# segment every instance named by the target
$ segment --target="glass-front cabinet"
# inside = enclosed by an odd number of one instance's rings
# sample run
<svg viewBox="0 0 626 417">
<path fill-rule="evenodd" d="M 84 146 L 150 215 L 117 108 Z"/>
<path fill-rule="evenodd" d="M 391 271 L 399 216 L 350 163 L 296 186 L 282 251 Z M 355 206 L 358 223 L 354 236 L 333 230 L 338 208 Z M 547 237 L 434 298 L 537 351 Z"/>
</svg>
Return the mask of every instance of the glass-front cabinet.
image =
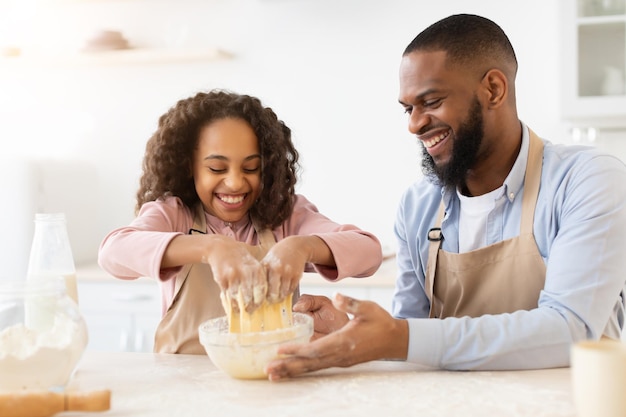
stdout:
<svg viewBox="0 0 626 417">
<path fill-rule="evenodd" d="M 626 126 L 626 0 L 566 0 L 561 3 L 563 8 L 562 35 L 562 111 L 564 119 L 574 125 L 615 126 Z"/>
</svg>

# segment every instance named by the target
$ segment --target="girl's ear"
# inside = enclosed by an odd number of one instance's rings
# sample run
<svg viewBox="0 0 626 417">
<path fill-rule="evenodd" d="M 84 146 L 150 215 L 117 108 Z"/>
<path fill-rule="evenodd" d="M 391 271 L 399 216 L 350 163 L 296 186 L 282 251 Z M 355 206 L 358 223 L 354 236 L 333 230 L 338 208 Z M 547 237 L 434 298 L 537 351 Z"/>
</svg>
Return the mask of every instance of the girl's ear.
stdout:
<svg viewBox="0 0 626 417">
<path fill-rule="evenodd" d="M 508 90 L 509 84 L 506 76 L 500 69 L 490 69 L 484 76 L 481 83 L 486 101 L 488 109 L 494 109 L 500 107 L 505 102 L 508 95 Z"/>
</svg>

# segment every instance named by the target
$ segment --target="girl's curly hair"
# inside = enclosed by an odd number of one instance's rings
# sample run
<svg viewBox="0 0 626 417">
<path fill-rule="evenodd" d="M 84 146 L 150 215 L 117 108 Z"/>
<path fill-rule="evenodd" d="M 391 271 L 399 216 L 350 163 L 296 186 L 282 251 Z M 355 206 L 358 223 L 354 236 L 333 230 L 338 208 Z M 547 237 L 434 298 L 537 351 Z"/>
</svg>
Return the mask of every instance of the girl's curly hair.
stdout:
<svg viewBox="0 0 626 417">
<path fill-rule="evenodd" d="M 136 196 L 137 200 L 135 209 L 136 214 L 144 203 L 169 196 L 178 196 L 187 207 L 192 208 L 200 199 L 196 192 L 192 171 L 194 150 L 196 149 L 201 129 L 214 121 L 225 118 L 235 118 L 244 120 L 251 126 L 258 139 L 262 162 L 261 176 L 262 186 L 261 194 L 250 210 L 251 218 L 262 227 L 274 228 L 283 223 L 291 214 L 294 202 L 295 186 L 300 167 L 298 161 L 299 155 L 291 140 L 291 130 L 279 119 L 271 108 L 264 107 L 259 99 L 248 95 L 242 95 L 223 90 L 214 90 L 198 93 L 194 96 L 178 101 L 173 107 L 159 118 L 158 128 L 148 141 L 142 165 L 143 170 Z"/>
</svg>

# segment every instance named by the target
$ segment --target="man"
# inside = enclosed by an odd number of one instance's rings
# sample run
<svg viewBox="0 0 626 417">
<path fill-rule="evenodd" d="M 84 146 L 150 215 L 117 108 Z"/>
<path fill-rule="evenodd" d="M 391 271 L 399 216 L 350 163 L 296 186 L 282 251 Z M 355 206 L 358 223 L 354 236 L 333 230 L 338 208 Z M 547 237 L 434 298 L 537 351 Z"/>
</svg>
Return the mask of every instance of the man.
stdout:
<svg viewBox="0 0 626 417">
<path fill-rule="evenodd" d="M 624 322 L 626 267 L 626 168 L 619 159 L 592 148 L 556 145 L 538 138 L 517 116 L 515 94 L 516 56 L 507 36 L 493 21 L 474 15 L 454 15 L 435 23 L 418 35 L 407 47 L 401 60 L 399 100 L 409 117 L 409 129 L 422 144 L 425 179 L 411 186 L 402 197 L 395 225 L 398 246 L 397 261 L 399 270 L 392 310 L 394 318 L 374 303 L 337 295 L 333 304 L 321 297 L 303 296 L 293 310 L 310 312 L 316 318 L 316 330 L 328 334 L 305 345 L 284 346 L 279 352 L 290 356 L 272 362 L 267 369 L 269 378 L 274 380 L 333 366 L 348 366 L 375 359 L 398 359 L 446 369 L 525 369 L 568 366 L 570 344 L 581 339 L 619 338 Z"/>
</svg>

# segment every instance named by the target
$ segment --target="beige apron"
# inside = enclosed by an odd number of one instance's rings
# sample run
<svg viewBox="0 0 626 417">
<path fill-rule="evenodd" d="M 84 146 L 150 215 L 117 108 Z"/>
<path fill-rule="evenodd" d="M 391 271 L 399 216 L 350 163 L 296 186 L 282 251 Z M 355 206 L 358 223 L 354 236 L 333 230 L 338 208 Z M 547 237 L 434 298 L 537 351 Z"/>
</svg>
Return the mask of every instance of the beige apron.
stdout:
<svg viewBox="0 0 626 417">
<path fill-rule="evenodd" d="M 440 230 L 443 213 L 443 203 L 441 204 L 436 225 L 429 233 L 430 244 L 425 283 L 426 291 L 431 303 L 430 318 L 460 317 L 465 316 L 476 317 L 486 314 L 510 313 L 519 310 L 529 310 L 537 308 L 540 293 L 545 283 L 546 266 L 538 250 L 533 234 L 533 219 L 540 183 L 543 155 L 543 142 L 530 130 L 530 145 L 525 177 L 520 228 L 520 235 L 516 237 L 465 253 L 449 253 L 440 249 L 442 238 L 432 231 Z"/>
<path fill-rule="evenodd" d="M 154 351 L 160 353 L 173 353 L 202 354 L 206 353 L 198 338 L 198 328 L 200 324 L 209 319 L 226 315 L 220 299 L 220 288 L 213 278 L 212 272 L 209 264 L 197 263 L 185 265 L 176 278 L 175 288 L 173 301 L 156 329 Z M 259 240 L 258 250 L 253 254 L 257 259 L 261 259 L 273 245 L 276 241 L 271 230 L 265 229 L 259 233 L 257 228 Z M 207 231 L 206 216 L 201 204 L 198 204 L 195 210 L 194 225 L 191 233 L 202 233 Z M 298 297 L 294 295 L 294 299 Z"/>
</svg>

